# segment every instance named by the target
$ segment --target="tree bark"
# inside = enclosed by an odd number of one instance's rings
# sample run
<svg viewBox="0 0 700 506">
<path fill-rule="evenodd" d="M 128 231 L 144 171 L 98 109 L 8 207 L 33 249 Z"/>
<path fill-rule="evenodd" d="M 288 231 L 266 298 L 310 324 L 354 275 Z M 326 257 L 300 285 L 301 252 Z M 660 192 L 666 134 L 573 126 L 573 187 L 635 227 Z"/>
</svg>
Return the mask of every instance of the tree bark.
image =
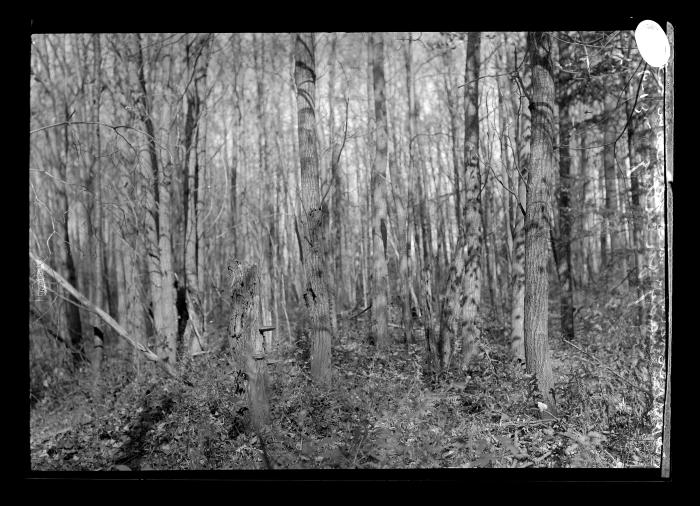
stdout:
<svg viewBox="0 0 700 506">
<path fill-rule="evenodd" d="M 535 375 L 539 391 L 550 413 L 556 414 L 553 391 L 554 383 L 549 356 L 548 335 L 548 288 L 547 265 L 550 242 L 550 225 L 551 207 L 550 186 L 552 181 L 554 165 L 554 87 L 551 56 L 551 40 L 549 32 L 528 32 L 528 41 L 532 73 L 532 100 L 530 107 L 532 122 L 531 157 L 525 225 L 525 312 L 524 326 L 526 366 L 528 373 Z"/>
<path fill-rule="evenodd" d="M 200 211 L 202 204 L 200 153 L 200 146 L 204 143 L 200 141 L 203 94 L 206 89 L 207 77 L 209 36 L 201 35 L 187 46 L 187 76 L 191 75 L 191 82 L 186 91 L 186 115 L 184 139 L 185 154 L 183 166 L 184 256 L 184 289 L 185 293 L 187 321 L 179 326 L 185 331 L 180 337 L 185 341 L 183 345 L 191 355 L 201 352 L 205 345 L 197 335 L 205 336 L 205 322 L 200 285 L 204 274 L 200 268 L 202 253 L 200 241 L 201 234 Z M 184 315 L 178 312 L 181 319 Z"/>
<path fill-rule="evenodd" d="M 147 228 L 148 238 L 147 245 L 155 330 L 157 337 L 157 347 L 160 358 L 174 365 L 177 357 L 177 317 L 172 258 L 170 189 L 173 166 L 159 167 L 155 130 L 151 113 L 151 98 L 148 92 L 144 71 L 144 60 L 141 36 L 137 34 L 137 71 L 140 90 L 139 101 L 141 108 L 141 115 L 148 137 L 148 161 L 150 166 L 152 191 L 148 198 Z"/>
<path fill-rule="evenodd" d="M 340 162 L 341 146 L 337 138 L 335 108 L 336 98 L 335 88 L 336 76 L 337 44 L 337 34 L 332 34 L 331 48 L 328 65 L 330 66 L 328 87 L 329 110 L 329 123 L 330 163 L 333 192 L 332 201 L 332 221 L 335 234 L 335 245 L 333 259 L 334 267 L 332 271 L 334 275 L 329 279 L 335 284 L 335 290 L 331 291 L 336 294 L 336 306 L 340 311 L 346 306 L 348 296 L 345 288 L 343 266 L 343 244 L 342 240 L 344 227 L 342 219 L 343 199 L 343 192 Z"/>
<path fill-rule="evenodd" d="M 270 423 L 270 411 L 268 390 L 269 380 L 263 336 L 259 330 L 258 316 L 259 310 L 259 293 L 260 279 L 257 265 L 242 266 L 237 261 L 231 279 L 233 309 L 229 322 L 229 334 L 234 364 L 233 377 L 235 384 L 234 392 L 246 394 L 251 424 L 257 430 Z"/>
<path fill-rule="evenodd" d="M 599 249 L 600 245 L 595 234 L 595 223 L 596 197 L 595 193 L 597 176 L 594 165 L 588 155 L 588 137 L 586 132 L 580 133 L 581 155 L 581 172 L 584 178 L 583 187 L 583 228 L 585 234 L 583 248 L 583 254 L 585 266 L 586 277 L 587 283 L 592 283 L 597 277 L 599 270 Z"/>
<path fill-rule="evenodd" d="M 72 358 L 74 367 L 78 367 L 85 359 L 84 343 L 82 337 L 82 326 L 80 312 L 75 298 L 69 294 L 65 309 L 68 333 L 73 349 Z M 64 183 L 61 194 L 63 202 L 63 218 L 61 222 L 64 239 L 63 243 L 64 263 L 68 278 L 68 282 L 73 286 L 77 286 L 77 275 L 71 245 L 69 229 L 69 205 L 68 190 Z M 59 177 L 64 181 L 68 180 L 68 153 L 69 147 L 68 128 L 67 124 L 64 128 L 64 155 L 59 164 Z M 67 103 L 65 109 L 66 122 L 70 119 Z"/>
<path fill-rule="evenodd" d="M 373 71 L 373 80 L 376 150 L 372 173 L 372 227 L 373 249 L 371 331 L 375 342 L 378 347 L 387 347 L 389 343 L 387 304 L 388 300 L 388 274 L 386 254 L 387 248 L 387 231 L 386 222 L 387 218 L 386 195 L 387 149 L 388 131 L 387 127 L 384 70 L 384 46 L 382 34 L 372 33 L 370 37 L 370 46 Z"/>
<path fill-rule="evenodd" d="M 321 385 L 329 385 L 331 381 L 331 350 L 332 330 L 329 295 L 325 279 L 326 266 L 324 264 L 325 222 L 328 218 L 328 206 L 322 205 L 318 180 L 318 159 L 315 126 L 315 93 L 316 81 L 314 37 L 313 33 L 298 33 L 295 40 L 295 67 L 294 76 L 297 92 L 298 136 L 301 177 L 301 194 L 302 208 L 299 218 L 301 229 L 305 279 L 304 301 L 309 312 L 311 326 L 310 333 L 312 342 L 311 357 L 311 371 L 314 381 Z"/>
<path fill-rule="evenodd" d="M 570 205 L 571 180 L 570 176 L 571 162 L 569 146 L 571 142 L 571 122 L 569 108 L 571 99 L 567 88 L 568 82 L 568 74 L 561 69 L 568 61 L 567 44 L 559 39 L 559 55 L 560 69 L 558 73 L 559 147 L 559 167 L 560 185 L 558 198 L 559 224 L 559 232 L 557 248 L 559 265 L 557 265 L 560 283 L 560 300 L 561 330 L 563 338 L 569 340 L 574 339 L 574 314 L 572 268 L 571 247 L 571 235 L 572 221 Z"/>
<path fill-rule="evenodd" d="M 626 274 L 626 262 L 622 249 L 622 232 L 618 230 L 620 228 L 618 214 L 619 204 L 617 168 L 614 153 L 614 144 L 617 134 L 616 129 L 617 119 L 615 112 L 616 96 L 611 92 L 607 92 L 604 103 L 606 116 L 603 144 L 603 159 L 605 182 L 605 203 L 607 236 L 610 240 L 608 261 L 611 269 L 611 277 L 610 281 L 613 287 L 617 286 L 618 290 L 624 290 L 624 284 L 618 285 Z"/>
<path fill-rule="evenodd" d="M 477 350 L 477 343 L 480 336 L 479 319 L 479 310 L 481 303 L 481 266 L 482 234 L 479 155 L 479 121 L 478 110 L 480 47 L 481 32 L 469 32 L 466 42 L 467 48 L 464 94 L 465 100 L 465 122 L 464 173 L 465 197 L 462 210 L 464 227 L 464 233 L 460 235 L 455 253 L 455 259 L 449 269 L 447 294 L 442 305 L 439 335 L 441 368 L 448 369 L 455 350 L 456 340 L 461 339 L 461 368 L 466 369 Z"/>
<path fill-rule="evenodd" d="M 525 362 L 524 329 L 525 273 L 524 267 L 525 255 L 525 233 L 524 224 L 525 218 L 523 210 L 527 205 L 527 179 L 529 171 L 530 157 L 530 140 L 529 135 L 531 131 L 529 118 L 522 103 L 522 96 L 518 100 L 517 94 L 511 91 L 510 98 L 512 111 L 516 116 L 514 120 L 514 151 L 513 156 L 515 168 L 512 178 L 515 182 L 514 189 L 518 196 L 514 213 L 511 291 L 511 351 L 515 359 Z M 506 65 L 509 70 L 515 70 L 515 63 L 509 51 L 506 55 Z"/>
<path fill-rule="evenodd" d="M 265 261 L 265 268 L 261 273 L 261 291 L 260 295 L 261 309 L 261 315 L 266 324 L 271 321 L 271 310 L 276 304 L 273 287 L 274 281 L 273 277 L 274 267 L 276 237 L 277 233 L 274 193 L 274 175 L 270 165 L 270 157 L 268 144 L 269 136 L 266 109 L 266 99 L 267 93 L 264 76 L 265 68 L 265 36 L 260 37 L 260 43 L 254 34 L 253 39 L 254 60 L 256 83 L 256 95 L 255 108 L 257 123 L 257 143 L 262 184 L 259 187 L 263 204 L 262 208 L 263 216 L 260 221 L 261 231 L 262 254 Z M 265 336 L 270 342 L 273 338 L 273 334 L 269 333 Z"/>
</svg>

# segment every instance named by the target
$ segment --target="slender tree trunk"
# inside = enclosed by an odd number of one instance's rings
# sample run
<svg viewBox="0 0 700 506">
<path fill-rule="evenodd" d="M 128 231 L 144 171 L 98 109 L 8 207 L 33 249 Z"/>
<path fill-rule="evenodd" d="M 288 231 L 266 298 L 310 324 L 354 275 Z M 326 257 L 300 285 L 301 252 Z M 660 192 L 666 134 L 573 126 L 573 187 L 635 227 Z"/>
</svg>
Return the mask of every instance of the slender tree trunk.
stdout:
<svg viewBox="0 0 700 506">
<path fill-rule="evenodd" d="M 597 277 L 599 269 L 599 243 L 596 238 L 595 233 L 595 216 L 596 204 L 595 189 L 596 187 L 595 180 L 597 176 L 594 165 L 589 158 L 588 154 L 587 141 L 588 137 L 586 133 L 582 132 L 580 137 L 581 151 L 581 172 L 584 178 L 583 187 L 583 226 L 585 237 L 584 236 L 583 254 L 585 266 L 586 278 L 588 283 L 592 283 Z"/>
<path fill-rule="evenodd" d="M 448 277 L 448 291 L 442 305 L 439 338 L 441 367 L 448 370 L 455 348 L 454 341 L 461 339 L 462 356 L 461 367 L 466 369 L 476 351 L 480 332 L 478 316 L 481 303 L 481 261 L 482 239 L 481 204 L 481 180 L 479 170 L 479 120 L 478 113 L 480 46 L 481 32 L 469 32 L 467 39 L 467 52 L 465 68 L 465 123 L 464 170 L 465 198 L 463 210 L 464 234 L 460 235 L 455 253 L 455 259 L 450 267 Z"/>
<path fill-rule="evenodd" d="M 482 205 L 481 211 L 482 229 L 482 237 L 483 249 L 486 271 L 486 277 L 492 313 L 499 323 L 502 319 L 502 309 L 496 280 L 497 278 L 497 267 L 495 255 L 496 244 L 495 235 L 490 234 L 489 216 L 492 215 L 491 206 L 492 201 L 495 197 L 488 183 L 484 187 L 482 191 L 484 197 L 481 201 Z M 489 244 L 489 235 L 494 237 L 493 244 Z"/>
<path fill-rule="evenodd" d="M 408 42 L 405 53 L 406 78 L 408 105 L 408 114 L 409 120 L 407 124 L 409 148 L 409 174 L 417 174 L 417 204 L 410 199 L 411 211 L 414 217 L 416 248 L 415 271 L 419 273 L 422 269 L 421 264 L 432 266 L 433 262 L 431 243 L 430 239 L 431 235 L 425 203 L 425 187 L 424 162 L 420 156 L 420 139 L 418 135 L 418 127 L 419 107 L 416 92 L 415 78 L 413 67 L 412 32 L 408 32 Z"/>
<path fill-rule="evenodd" d="M 434 300 L 432 292 L 432 276 L 430 268 L 424 268 L 421 274 L 421 285 L 424 293 L 422 297 L 423 303 L 423 308 L 424 332 L 426 344 L 426 371 L 433 376 L 440 372 L 440 353 L 437 330 L 438 328 L 435 321 Z"/>
<path fill-rule="evenodd" d="M 410 277 L 409 271 L 410 253 L 410 241 L 408 217 L 408 197 L 406 193 L 408 186 L 408 178 L 402 178 L 399 169 L 398 159 L 399 147 L 396 132 L 397 117 L 392 114 L 392 140 L 394 156 L 390 160 L 390 170 L 394 169 L 391 176 L 391 186 L 396 212 L 396 235 L 398 254 L 398 277 L 396 284 L 402 310 L 402 329 L 405 343 L 413 342 L 413 320 L 411 312 Z"/>
<path fill-rule="evenodd" d="M 525 363 L 524 327 L 525 279 L 524 263 L 525 259 L 525 209 L 527 205 L 527 179 L 529 171 L 530 157 L 530 141 L 528 137 L 530 130 L 530 123 L 527 111 L 521 100 L 516 97 L 516 93 L 511 92 L 510 97 L 512 110 L 516 116 L 514 120 L 514 160 L 515 170 L 512 177 L 515 182 L 513 186 L 518 197 L 514 214 L 512 271 L 511 286 L 511 350 L 513 357 Z M 506 64 L 508 69 L 515 69 L 513 59 L 509 50 L 506 54 Z M 506 47 L 508 40 L 504 35 Z"/>
<path fill-rule="evenodd" d="M 185 226 L 184 241 L 185 291 L 187 322 L 179 326 L 184 329 L 184 344 L 191 354 L 201 352 L 203 344 L 197 335 L 205 336 L 202 296 L 199 289 L 203 274 L 199 267 L 199 260 L 203 255 L 198 238 L 201 233 L 200 212 L 202 201 L 200 166 L 200 139 L 203 89 L 206 89 L 208 54 L 207 48 L 209 41 L 208 36 L 199 36 L 187 48 L 187 63 L 188 73 L 193 75 L 192 81 L 187 90 L 187 103 L 185 133 L 184 193 L 183 203 L 185 218 L 184 222 Z M 180 318 L 185 317 L 181 313 Z"/>
<path fill-rule="evenodd" d="M 82 334 L 82 326 L 78 300 L 69 294 L 65 307 L 65 314 L 69 339 L 71 343 L 73 366 L 77 367 L 86 359 Z M 68 281 L 72 286 L 77 287 L 77 274 L 72 251 L 69 230 L 69 204 L 68 189 L 65 182 L 62 186 L 61 197 L 63 202 L 63 216 L 61 222 L 64 239 L 63 243 L 64 263 Z M 64 148 L 63 158 L 59 161 L 59 177 L 64 181 L 68 181 L 68 173 L 69 141 L 68 128 L 67 124 L 64 128 L 63 144 Z M 65 110 L 66 121 L 70 120 L 67 104 Z"/>
<path fill-rule="evenodd" d="M 371 318 L 372 322 L 372 334 L 377 347 L 385 347 L 389 345 L 387 305 L 388 299 L 388 274 L 386 254 L 387 248 L 386 176 L 387 168 L 387 147 L 388 131 L 387 127 L 384 70 L 384 46 L 382 34 L 372 33 L 370 37 L 370 47 L 373 70 L 373 80 L 376 151 L 372 173 L 372 235 L 373 239 L 372 302 Z"/>
<path fill-rule="evenodd" d="M 147 345 L 146 336 L 147 327 L 146 322 L 146 312 L 144 308 L 144 300 L 139 287 L 143 286 L 142 277 L 141 258 L 135 247 L 136 241 L 132 234 L 132 238 L 123 250 L 122 260 L 126 291 L 124 295 L 125 301 L 125 320 L 127 333 L 134 337 L 135 341 L 143 345 Z M 139 375 L 141 372 L 142 362 L 141 353 L 135 350 L 134 355 L 134 359 Z"/>
<path fill-rule="evenodd" d="M 154 124 L 151 115 L 151 99 L 148 93 L 144 71 L 144 62 L 141 36 L 137 34 L 137 68 L 140 91 L 141 118 L 144 124 L 148 138 L 148 159 L 151 173 L 152 193 L 148 197 L 148 211 L 147 216 L 149 268 L 155 330 L 157 337 L 157 346 L 159 357 L 171 365 L 175 365 L 177 346 L 177 317 L 172 258 L 170 188 L 173 167 L 169 166 L 163 168 L 159 166 Z"/>
<path fill-rule="evenodd" d="M 622 250 L 622 233 L 620 229 L 618 213 L 619 206 L 617 170 L 613 144 L 617 135 L 616 129 L 617 119 L 615 113 L 616 95 L 608 92 L 605 98 L 605 108 L 606 118 L 604 136 L 603 158 L 605 181 L 605 193 L 606 227 L 610 241 L 610 256 L 608 260 L 611 264 L 612 273 L 611 282 L 613 288 L 620 283 L 626 273 L 626 263 Z M 624 283 L 617 288 L 624 291 Z"/>
<path fill-rule="evenodd" d="M 548 287 L 547 266 L 550 246 L 551 208 L 550 186 L 553 177 L 554 161 L 554 85 L 552 73 L 551 40 L 549 32 L 528 32 L 528 42 L 532 72 L 532 101 L 530 106 L 532 118 L 531 157 L 525 225 L 525 319 L 524 324 L 526 365 L 528 373 L 535 375 L 539 391 L 550 413 L 555 415 L 556 409 L 553 393 L 554 383 L 549 356 L 548 335 Z"/>
<path fill-rule="evenodd" d="M 458 127 L 458 91 L 452 77 L 452 68 L 453 50 L 448 50 L 445 54 L 445 65 L 447 68 L 447 75 L 444 82 L 450 122 L 450 137 L 453 166 L 453 185 L 455 197 L 455 214 L 457 225 L 458 234 L 463 234 L 461 193 L 460 188 L 460 169 L 462 165 L 459 154 Z"/>
<path fill-rule="evenodd" d="M 335 110 L 336 96 L 335 91 L 337 51 L 337 34 L 332 34 L 331 49 L 328 64 L 330 68 L 329 75 L 329 122 L 330 162 L 333 191 L 332 206 L 332 221 L 335 234 L 335 243 L 333 260 L 334 266 L 330 279 L 335 285 L 335 290 L 331 291 L 336 294 L 336 303 L 338 308 L 342 310 L 347 303 L 347 296 L 345 289 L 343 266 L 342 262 L 343 254 L 343 244 L 342 240 L 344 227 L 342 219 L 343 199 L 343 193 L 340 163 L 340 151 L 341 147 L 337 137 Z"/>
<path fill-rule="evenodd" d="M 263 255 L 266 265 L 261 274 L 261 297 L 260 297 L 262 317 L 266 326 L 271 320 L 271 309 L 275 304 L 275 299 L 273 291 L 274 251 L 273 239 L 276 235 L 276 220 L 273 195 L 274 191 L 271 185 L 274 177 L 270 167 L 268 141 L 268 124 L 266 118 L 266 94 L 264 74 L 265 70 L 265 35 L 260 36 L 260 43 L 258 43 L 256 34 L 253 39 L 256 83 L 256 112 L 258 128 L 258 149 L 261 171 L 261 184 L 260 188 L 262 195 L 261 199 L 263 203 L 263 219 L 261 220 Z M 265 338 L 269 340 L 274 336 L 269 334 Z"/>
<path fill-rule="evenodd" d="M 571 247 L 571 237 L 572 219 L 570 205 L 571 181 L 570 175 L 571 161 L 569 146 L 572 140 L 571 131 L 571 122 L 569 110 L 570 98 L 567 87 L 568 83 L 568 74 L 561 69 L 567 61 L 568 56 L 566 43 L 559 40 L 559 53 L 560 69 L 558 74 L 559 132 L 559 166 L 560 186 L 558 198 L 559 222 L 559 235 L 557 244 L 559 265 L 557 265 L 560 283 L 560 298 L 561 330 L 563 338 L 569 340 L 574 339 L 574 313 Z"/>
<path fill-rule="evenodd" d="M 514 239 L 514 251 L 512 269 L 512 276 L 511 343 L 511 352 L 515 358 L 525 362 L 524 324 L 525 282 L 525 230 L 524 225 L 525 217 L 520 210 L 519 204 L 515 216 Z M 527 207 L 527 187 L 522 178 L 518 175 L 518 201 L 523 207 Z M 527 177 L 527 168 L 524 172 L 523 177 Z"/>
<path fill-rule="evenodd" d="M 103 244 L 101 186 L 101 138 L 100 125 L 95 125 L 95 148 L 96 156 L 93 161 L 94 172 L 90 176 L 93 197 L 94 209 L 88 210 L 89 234 L 94 245 L 93 256 L 95 277 L 94 282 L 95 294 L 92 301 L 99 307 L 104 307 L 104 282 L 106 271 L 105 258 Z M 101 35 L 96 33 L 93 37 L 94 63 L 94 72 L 96 84 L 93 88 L 93 121 L 100 122 L 102 75 Z M 93 368 L 94 383 L 93 390 L 94 394 L 98 395 L 103 351 L 103 334 L 98 317 L 94 316 L 92 320 L 94 349 Z"/>
<path fill-rule="evenodd" d="M 332 329 L 329 294 L 326 284 L 323 246 L 325 242 L 324 234 L 328 211 L 326 206 L 322 206 L 318 178 L 319 169 L 315 127 L 315 91 L 316 81 L 314 37 L 313 33 L 298 33 L 295 40 L 295 70 L 294 75 L 297 92 L 298 132 L 301 173 L 301 199 L 303 206 L 299 219 L 301 226 L 304 267 L 306 281 L 304 299 L 310 315 L 312 348 L 311 353 L 311 371 L 314 381 L 322 385 L 329 385 L 331 381 L 331 349 Z"/>
</svg>

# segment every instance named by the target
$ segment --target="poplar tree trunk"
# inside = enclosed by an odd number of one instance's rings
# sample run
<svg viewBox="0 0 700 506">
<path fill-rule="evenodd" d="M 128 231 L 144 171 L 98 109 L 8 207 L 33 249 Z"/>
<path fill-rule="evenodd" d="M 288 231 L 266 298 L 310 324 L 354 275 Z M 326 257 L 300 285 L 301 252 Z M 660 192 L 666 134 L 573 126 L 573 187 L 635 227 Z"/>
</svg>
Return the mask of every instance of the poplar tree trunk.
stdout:
<svg viewBox="0 0 700 506">
<path fill-rule="evenodd" d="M 477 343 L 480 336 L 479 319 L 479 311 L 481 303 L 481 265 L 482 233 L 479 161 L 478 147 L 479 142 L 478 92 L 480 56 L 480 32 L 469 32 L 467 40 L 467 51 L 465 71 L 465 122 L 464 171 L 465 197 L 462 211 L 465 229 L 459 238 L 455 253 L 455 259 L 449 269 L 447 285 L 447 293 L 441 309 L 439 341 L 441 368 L 448 370 L 457 340 L 461 340 L 461 368 L 466 369 L 477 350 Z"/>
<path fill-rule="evenodd" d="M 185 226 L 184 241 L 185 292 L 187 320 L 184 327 L 183 344 L 191 354 L 202 351 L 203 344 L 197 335 L 205 336 L 203 309 L 200 290 L 200 285 L 202 273 L 199 268 L 199 258 L 204 255 L 200 248 L 200 211 L 202 203 L 199 148 L 201 144 L 200 140 L 202 103 L 202 95 L 206 85 L 208 56 L 207 47 L 209 40 L 207 36 L 200 36 L 188 46 L 187 63 L 188 72 L 193 76 L 192 81 L 187 90 L 186 97 L 187 102 L 184 146 L 185 150 L 183 186 L 184 194 L 184 222 Z M 185 316 L 180 314 L 180 319 Z"/>
<path fill-rule="evenodd" d="M 330 163 L 333 192 L 332 203 L 332 224 L 335 232 L 333 254 L 334 267 L 332 271 L 334 275 L 329 278 L 335 285 L 335 289 L 331 292 L 336 294 L 336 307 L 342 310 L 347 303 L 347 295 L 344 282 L 345 276 L 343 269 L 343 244 L 342 240 L 344 227 L 342 219 L 343 199 L 343 193 L 340 163 L 340 144 L 337 138 L 338 133 L 336 129 L 335 106 L 336 98 L 335 89 L 337 50 L 337 34 L 333 34 L 331 42 L 331 49 L 328 63 L 330 68 L 329 75 L 329 123 Z"/>
<path fill-rule="evenodd" d="M 406 46 L 405 57 L 406 79 L 408 106 L 408 124 L 407 122 L 409 149 L 409 174 L 417 174 L 417 207 L 414 201 L 412 188 L 409 198 L 409 208 L 414 218 L 416 252 L 414 270 L 419 273 L 422 269 L 421 265 L 432 266 L 433 262 L 431 236 L 425 203 L 425 188 L 424 163 L 420 156 L 420 139 L 418 135 L 418 126 L 419 107 L 416 92 L 415 78 L 412 63 L 413 52 L 412 47 L 412 32 L 408 32 L 408 42 Z"/>
<path fill-rule="evenodd" d="M 511 340 L 511 351 L 514 357 L 524 363 L 525 359 L 524 324 L 525 282 L 525 269 L 524 265 L 525 257 L 525 217 L 519 208 L 515 214 L 514 241 L 514 251 L 512 269 L 512 277 Z M 527 186 L 521 177 L 526 177 L 529 171 L 521 169 L 524 176 L 518 176 L 517 192 L 520 205 L 527 207 Z"/>
<path fill-rule="evenodd" d="M 71 343 L 73 367 L 77 367 L 86 359 L 82 334 L 82 326 L 78 300 L 68 293 L 68 301 L 64 303 L 68 334 Z M 69 229 L 69 205 L 68 190 L 64 184 L 60 193 L 63 206 L 63 217 L 61 221 L 63 236 L 63 258 L 68 281 L 72 286 L 77 287 L 77 274 L 73 257 Z M 63 157 L 59 162 L 59 177 L 64 181 L 68 181 L 68 166 L 69 146 L 68 127 L 67 124 L 64 128 L 64 150 Z M 70 118 L 67 104 L 65 110 L 66 122 Z"/>
<path fill-rule="evenodd" d="M 384 51 L 383 34 L 373 33 L 370 37 L 370 47 L 373 70 L 373 80 L 376 150 L 372 173 L 372 227 L 373 249 L 371 330 L 374 341 L 378 347 L 385 347 L 389 345 L 387 304 L 388 298 L 388 272 L 386 255 L 387 245 L 387 232 L 386 221 L 387 217 L 386 196 L 387 149 L 388 131 L 387 127 L 384 70 Z"/>
<path fill-rule="evenodd" d="M 460 181 L 460 169 L 462 165 L 459 154 L 458 127 L 458 91 L 452 77 L 452 65 L 453 51 L 449 50 L 445 54 L 445 65 L 447 68 L 447 76 L 445 79 L 445 90 L 450 120 L 450 137 L 453 166 L 453 184 L 455 196 L 455 214 L 457 225 L 458 234 L 462 234 L 462 211 Z"/>
<path fill-rule="evenodd" d="M 396 231 L 395 235 L 397 244 L 398 278 L 395 284 L 402 310 L 401 314 L 403 337 L 405 343 L 414 342 L 413 333 L 413 321 L 411 310 L 410 243 L 408 197 L 409 182 L 408 177 L 402 178 L 399 170 L 398 155 L 400 147 L 397 138 L 397 126 L 398 120 L 393 114 L 390 121 L 393 126 L 391 130 L 392 135 L 393 155 L 390 159 L 389 165 L 391 174 L 391 187 L 396 217 Z"/>
<path fill-rule="evenodd" d="M 580 138 L 581 152 L 581 172 L 584 178 L 583 189 L 583 227 L 585 235 L 583 246 L 583 256 L 585 265 L 586 279 L 588 283 L 592 283 L 597 277 L 599 270 L 599 242 L 595 234 L 596 227 L 595 222 L 596 198 L 595 192 L 597 175 L 594 165 L 590 159 L 588 153 L 588 135 L 583 131 Z"/>
<path fill-rule="evenodd" d="M 516 93 L 511 91 L 510 98 L 512 111 L 516 116 L 514 123 L 514 160 L 515 170 L 512 177 L 515 182 L 513 188 L 518 197 L 513 218 L 513 244 L 511 290 L 511 351 L 515 359 L 525 362 L 524 332 L 524 321 L 525 273 L 524 269 L 525 251 L 524 210 L 527 205 L 527 181 L 530 159 L 530 123 L 525 105 L 517 98 Z M 506 65 L 509 70 L 514 69 L 514 64 L 510 51 L 506 52 Z M 508 39 L 504 36 L 506 44 Z"/>
<path fill-rule="evenodd" d="M 322 385 L 329 385 L 331 381 L 331 350 L 332 328 L 329 295 L 325 279 L 326 268 L 324 264 L 325 256 L 323 251 L 325 227 L 328 212 L 327 207 L 322 205 L 318 179 L 318 158 L 315 127 L 315 93 L 316 81 L 314 37 L 313 33 L 298 33 L 295 39 L 295 67 L 294 76 L 297 93 L 298 137 L 301 174 L 301 195 L 302 207 L 299 217 L 305 281 L 304 300 L 310 316 L 311 358 L 311 371 L 314 381 Z"/>
<path fill-rule="evenodd" d="M 559 234 L 557 247 L 558 269 L 560 284 L 560 300 L 561 330 L 563 338 L 569 340 L 574 339 L 574 314 L 572 268 L 571 247 L 571 235 L 572 221 L 570 205 L 571 180 L 570 176 L 571 162 L 569 145 L 571 141 L 571 122 L 569 107 L 571 99 L 567 88 L 568 82 L 566 73 L 560 69 L 558 74 L 559 132 L 559 167 L 560 185 L 558 198 L 559 222 Z M 567 44 L 559 39 L 559 55 L 560 67 L 564 66 Z"/>
<path fill-rule="evenodd" d="M 610 241 L 609 248 L 610 254 L 607 259 L 611 269 L 611 282 L 612 287 L 617 286 L 626 274 L 626 262 L 622 250 L 622 233 L 617 229 L 622 228 L 617 224 L 619 203 L 617 170 L 613 144 L 617 135 L 616 129 L 617 119 L 615 115 L 616 96 L 611 92 L 607 92 L 604 103 L 606 116 L 603 143 L 603 159 L 605 182 L 605 201 L 607 237 Z M 617 288 L 624 291 L 624 284 Z"/>
<path fill-rule="evenodd" d="M 141 107 L 141 115 L 148 137 L 148 161 L 152 190 L 147 197 L 147 247 L 149 262 L 148 270 L 150 275 L 155 332 L 157 336 L 157 352 L 160 358 L 172 366 L 176 363 L 177 341 L 177 316 L 172 259 L 170 185 L 173 169 L 171 165 L 162 169 L 159 165 L 153 120 L 151 114 L 151 98 L 148 93 L 144 72 L 144 62 L 141 36 L 137 33 L 137 69 L 140 88 L 139 102 Z"/>
<path fill-rule="evenodd" d="M 88 210 L 89 235 L 94 246 L 93 254 L 94 268 L 94 295 L 92 299 L 97 307 L 104 307 L 104 288 L 105 270 L 102 234 L 101 169 L 101 144 L 100 125 L 95 126 L 95 148 L 97 155 L 93 162 L 94 171 L 90 176 L 90 184 L 93 194 L 92 204 Z M 93 374 L 94 380 L 93 391 L 97 395 L 99 391 L 99 385 L 103 352 L 103 333 L 101 329 L 99 318 L 95 315 L 92 319 L 94 347 L 93 368 Z M 93 121 L 100 122 L 101 88 L 102 84 L 101 73 L 101 53 L 100 34 L 95 34 L 93 39 L 94 53 L 94 69 L 96 84 L 94 88 L 93 108 L 94 112 Z"/>
<path fill-rule="evenodd" d="M 124 320 L 127 333 L 132 336 L 136 342 L 143 345 L 147 345 L 146 336 L 147 327 L 146 322 L 146 312 L 144 308 L 144 302 L 139 287 L 143 286 L 142 280 L 141 257 L 134 246 L 133 238 L 131 244 L 127 244 L 122 250 L 122 256 L 124 279 L 125 293 L 119 295 L 124 298 L 125 315 Z M 138 350 L 134 350 L 134 359 L 137 370 L 137 374 L 141 374 L 141 367 L 142 361 L 141 354 Z"/>
<path fill-rule="evenodd" d="M 265 268 L 261 274 L 261 288 L 260 307 L 263 320 L 266 325 L 271 322 L 271 308 L 275 306 L 275 299 L 273 287 L 274 257 L 275 259 L 274 245 L 276 234 L 276 223 L 275 202 L 273 197 L 274 191 L 272 184 L 274 177 L 269 161 L 268 132 L 268 125 L 266 111 L 266 94 L 264 74 L 265 70 L 265 37 L 261 37 L 258 43 L 258 37 L 253 35 L 253 44 L 256 85 L 256 96 L 255 107 L 257 122 L 257 143 L 262 184 L 259 186 L 260 198 L 263 203 L 262 210 L 263 216 L 260 222 L 261 235 L 259 239 L 262 245 L 262 255 L 265 260 Z M 270 342 L 273 337 L 271 333 L 265 336 Z"/>
<path fill-rule="evenodd" d="M 551 40 L 549 32 L 528 32 L 528 41 L 532 73 L 532 101 L 530 105 L 532 121 L 531 156 L 525 226 L 525 318 L 524 323 L 526 366 L 528 373 L 535 375 L 539 391 L 550 414 L 556 414 L 553 392 L 554 383 L 549 356 L 548 335 L 548 287 L 547 266 L 549 254 L 551 205 L 550 186 L 553 180 L 554 158 L 554 85 L 552 73 Z"/>
</svg>

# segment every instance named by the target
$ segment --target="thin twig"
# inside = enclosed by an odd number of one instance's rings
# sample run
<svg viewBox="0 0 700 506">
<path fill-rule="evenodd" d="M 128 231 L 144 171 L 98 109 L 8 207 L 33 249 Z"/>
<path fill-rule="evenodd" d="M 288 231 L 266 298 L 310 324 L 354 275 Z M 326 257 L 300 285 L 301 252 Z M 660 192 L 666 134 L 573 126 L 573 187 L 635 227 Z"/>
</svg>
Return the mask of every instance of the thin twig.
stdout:
<svg viewBox="0 0 700 506">
<path fill-rule="evenodd" d="M 650 392 L 640 387 L 629 381 L 622 376 L 614 370 L 604 364 L 596 357 L 567 340 L 562 338 L 562 342 L 563 341 L 591 358 L 596 361 L 597 364 L 603 367 L 609 371 L 619 379 L 636 389 L 642 392 L 648 396 L 652 395 Z"/>
</svg>

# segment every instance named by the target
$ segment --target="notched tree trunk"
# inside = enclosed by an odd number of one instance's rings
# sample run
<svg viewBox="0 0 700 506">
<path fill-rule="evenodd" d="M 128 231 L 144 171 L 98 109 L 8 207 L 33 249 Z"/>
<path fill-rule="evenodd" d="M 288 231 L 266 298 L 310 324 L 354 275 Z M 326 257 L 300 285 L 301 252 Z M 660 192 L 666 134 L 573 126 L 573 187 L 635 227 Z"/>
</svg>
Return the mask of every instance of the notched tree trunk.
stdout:
<svg viewBox="0 0 700 506">
<path fill-rule="evenodd" d="M 268 386 L 269 382 L 263 336 L 259 331 L 258 320 L 259 291 L 260 279 L 257 265 L 243 266 L 237 262 L 231 277 L 232 301 L 233 310 L 229 322 L 230 346 L 233 358 L 233 369 L 232 374 L 235 384 L 235 392 L 239 394 L 246 393 L 251 424 L 257 430 L 270 422 L 270 410 L 268 396 Z"/>
</svg>

